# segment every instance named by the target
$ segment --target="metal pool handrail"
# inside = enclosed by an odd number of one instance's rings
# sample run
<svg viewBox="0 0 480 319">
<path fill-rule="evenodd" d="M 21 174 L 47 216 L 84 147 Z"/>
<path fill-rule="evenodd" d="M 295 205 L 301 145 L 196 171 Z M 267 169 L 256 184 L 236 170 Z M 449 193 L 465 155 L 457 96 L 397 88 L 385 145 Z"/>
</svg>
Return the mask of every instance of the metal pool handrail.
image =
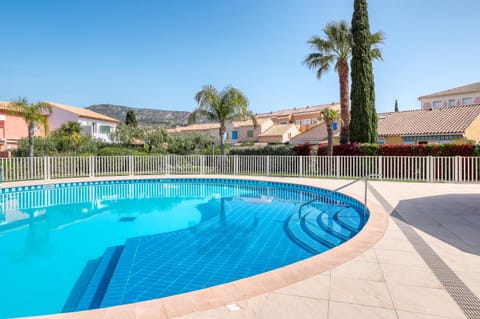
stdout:
<svg viewBox="0 0 480 319">
<path fill-rule="evenodd" d="M 364 182 L 365 180 L 364 197 L 364 214 L 365 216 L 366 209 L 367 197 L 367 193 L 368 179 L 372 177 L 377 177 L 381 178 L 381 175 L 377 174 L 369 174 L 357 179 L 344 185 L 333 190 L 328 190 L 327 193 L 334 193 L 351 185 L 363 180 Z M 299 221 L 301 218 L 301 211 L 303 207 L 312 203 L 320 199 L 326 195 L 322 195 L 322 196 L 317 197 L 306 202 L 300 205 L 299 209 L 298 210 L 298 215 Z"/>
</svg>

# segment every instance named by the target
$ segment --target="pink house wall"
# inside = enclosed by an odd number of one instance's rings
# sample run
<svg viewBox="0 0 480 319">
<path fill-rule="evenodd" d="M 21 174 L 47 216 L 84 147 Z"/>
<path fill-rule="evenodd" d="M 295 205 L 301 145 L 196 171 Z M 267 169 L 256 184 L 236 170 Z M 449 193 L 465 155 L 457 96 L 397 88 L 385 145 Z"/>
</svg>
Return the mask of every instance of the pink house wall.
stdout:
<svg viewBox="0 0 480 319">
<path fill-rule="evenodd" d="M 28 136 L 28 126 L 24 119 L 20 115 L 8 114 L 3 113 L 5 112 L 0 112 L 0 115 L 4 116 L 5 120 L 0 122 L 3 122 L 3 127 L 0 128 L 0 138 L 5 141 L 0 146 L 0 151 L 8 150 L 6 149 L 11 148 L 17 148 L 17 140 Z M 35 132 L 35 136 L 44 136 L 44 131 L 43 127 L 39 127 Z"/>
</svg>

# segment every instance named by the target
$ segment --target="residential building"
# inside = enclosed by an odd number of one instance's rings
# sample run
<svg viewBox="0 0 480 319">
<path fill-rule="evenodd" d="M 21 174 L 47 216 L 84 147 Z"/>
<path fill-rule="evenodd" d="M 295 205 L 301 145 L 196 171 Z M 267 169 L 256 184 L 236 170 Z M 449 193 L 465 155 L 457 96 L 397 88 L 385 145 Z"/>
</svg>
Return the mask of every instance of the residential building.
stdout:
<svg viewBox="0 0 480 319">
<path fill-rule="evenodd" d="M 320 120 L 319 119 L 321 116 L 321 111 L 327 107 L 340 110 L 340 103 L 332 103 L 330 104 L 319 105 L 313 106 L 309 106 L 298 108 L 287 109 L 273 112 L 257 114 L 256 117 L 257 119 L 266 118 L 270 118 L 274 124 L 295 124 L 300 132 L 304 132 L 310 128 L 318 124 Z"/>
<path fill-rule="evenodd" d="M 258 136 L 258 142 L 265 143 L 289 143 L 292 138 L 300 133 L 300 131 L 295 124 L 274 124 L 268 129 L 263 133 Z"/>
<path fill-rule="evenodd" d="M 327 139 L 328 135 L 326 125 L 324 121 L 323 121 L 301 133 L 295 136 L 291 139 L 290 143 L 294 145 L 298 145 L 307 143 L 312 144 L 323 144 L 328 142 Z M 339 144 L 340 129 L 340 125 L 338 122 L 334 122 L 332 126 L 333 134 L 333 138 L 334 144 Z"/>
<path fill-rule="evenodd" d="M 7 111 L 8 109 L 9 102 L 4 102 L 0 101 L 0 151 L 5 151 L 17 148 L 17 144 L 19 139 L 24 138 L 28 136 L 28 125 L 20 114 L 12 113 L 11 111 Z M 35 127 L 35 136 L 45 136 L 43 127 Z"/>
<path fill-rule="evenodd" d="M 450 107 L 466 105 L 480 104 L 480 82 L 462 86 L 442 91 L 419 97 L 421 104 L 421 109 L 432 109 L 444 107 Z"/>
<path fill-rule="evenodd" d="M 215 137 L 219 138 L 219 132 L 220 124 L 218 123 L 195 123 L 197 124 L 193 124 L 186 126 L 178 126 L 174 128 L 166 130 L 170 133 L 206 133 L 210 134 Z"/>
<path fill-rule="evenodd" d="M 106 142 L 112 142 L 109 136 L 111 132 L 115 130 L 116 126 L 119 121 L 110 117 L 97 113 L 87 109 L 70 106 L 51 102 L 47 102 L 52 105 L 52 112 L 48 119 L 50 131 L 53 131 L 61 127 L 64 123 L 72 121 L 79 122 L 83 130 L 82 135 L 91 136 L 92 138 Z"/>
<path fill-rule="evenodd" d="M 259 136 L 267 131 L 273 124 L 272 120 L 269 118 L 258 118 L 256 127 L 252 120 L 239 121 L 235 121 L 226 124 L 227 134 L 227 142 L 232 143 L 239 143 L 248 141 L 252 142 L 256 142 L 259 140 Z"/>
<path fill-rule="evenodd" d="M 468 140 L 480 143 L 480 104 L 466 106 L 448 107 L 397 112 L 381 113 L 378 114 L 378 132 L 380 144 L 439 144 L 450 143 L 463 144 Z"/>
</svg>

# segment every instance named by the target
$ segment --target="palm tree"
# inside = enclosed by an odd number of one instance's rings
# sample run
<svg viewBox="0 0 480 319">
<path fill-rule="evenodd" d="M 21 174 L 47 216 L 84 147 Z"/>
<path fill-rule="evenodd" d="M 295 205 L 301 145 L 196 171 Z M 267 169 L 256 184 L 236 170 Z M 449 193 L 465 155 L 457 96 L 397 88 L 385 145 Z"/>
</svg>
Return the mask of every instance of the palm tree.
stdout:
<svg viewBox="0 0 480 319">
<path fill-rule="evenodd" d="M 239 90 L 230 86 L 225 88 L 219 92 L 211 85 L 206 85 L 195 95 L 195 99 L 199 106 L 189 115 L 189 123 L 194 123 L 199 116 L 208 120 L 219 122 L 220 126 L 219 132 L 221 155 L 224 155 L 224 141 L 226 129 L 226 122 L 237 120 L 246 120 L 247 118 L 251 118 L 255 127 L 257 123 L 254 115 L 248 108 L 248 98 Z"/>
<path fill-rule="evenodd" d="M 321 112 L 321 120 L 324 120 L 327 128 L 327 134 L 328 148 L 327 155 L 332 157 L 333 153 L 333 131 L 332 127 L 334 122 L 341 121 L 342 121 L 340 114 L 338 110 L 333 109 L 326 107 L 328 108 L 324 108 Z"/>
<path fill-rule="evenodd" d="M 321 76 L 329 70 L 333 64 L 339 76 L 340 88 L 340 94 L 341 116 L 343 124 L 341 128 L 340 143 L 345 144 L 349 143 L 350 107 L 349 84 L 349 65 L 348 61 L 351 56 L 352 48 L 351 26 L 343 20 L 339 22 L 328 22 L 323 31 L 326 37 L 324 40 L 318 36 L 313 36 L 308 42 L 316 52 L 308 54 L 303 61 L 310 69 L 316 69 L 317 78 L 321 79 Z M 384 36 L 382 32 L 378 32 L 371 35 L 371 46 L 372 44 L 371 54 L 373 59 L 383 60 L 380 49 L 375 46 L 384 42 Z"/>
<path fill-rule="evenodd" d="M 52 111 L 52 105 L 46 102 L 40 102 L 32 104 L 25 98 L 19 98 L 15 101 L 9 104 L 8 112 L 17 114 L 21 115 L 27 124 L 28 128 L 29 153 L 29 157 L 34 157 L 34 137 L 35 129 L 38 124 L 42 125 L 46 134 L 48 134 L 48 117 Z"/>
</svg>

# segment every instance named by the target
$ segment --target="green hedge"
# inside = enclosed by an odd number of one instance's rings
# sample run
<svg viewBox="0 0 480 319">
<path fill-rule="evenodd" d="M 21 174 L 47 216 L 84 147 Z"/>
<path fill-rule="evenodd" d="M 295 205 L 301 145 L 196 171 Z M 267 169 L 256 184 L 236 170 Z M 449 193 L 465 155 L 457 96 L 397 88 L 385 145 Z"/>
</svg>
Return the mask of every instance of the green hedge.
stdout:
<svg viewBox="0 0 480 319">
<path fill-rule="evenodd" d="M 293 148 L 283 145 L 276 146 L 268 145 L 263 147 L 241 148 L 242 147 L 236 148 L 231 148 L 229 154 L 232 155 L 250 155 L 265 156 L 269 155 L 274 156 L 294 156 L 297 154 L 291 149 Z"/>
</svg>

